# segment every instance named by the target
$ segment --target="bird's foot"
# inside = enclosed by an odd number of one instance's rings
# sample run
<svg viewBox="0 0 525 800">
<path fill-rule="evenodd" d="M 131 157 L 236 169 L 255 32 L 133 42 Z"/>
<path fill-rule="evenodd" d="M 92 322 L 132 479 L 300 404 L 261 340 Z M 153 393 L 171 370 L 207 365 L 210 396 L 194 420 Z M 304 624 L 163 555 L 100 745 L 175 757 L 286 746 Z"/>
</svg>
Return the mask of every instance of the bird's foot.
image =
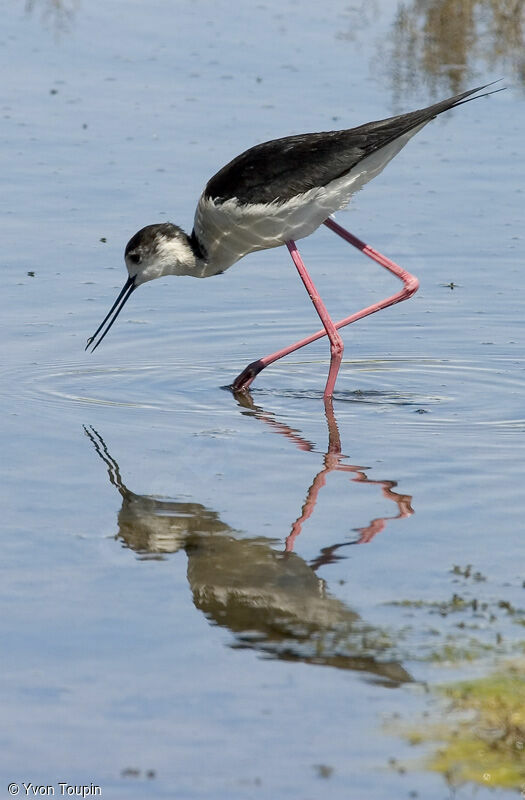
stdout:
<svg viewBox="0 0 525 800">
<path fill-rule="evenodd" d="M 249 364 L 235 379 L 229 388 L 235 392 L 246 392 L 257 375 L 263 370 L 266 365 L 262 360 L 258 360 Z"/>
</svg>

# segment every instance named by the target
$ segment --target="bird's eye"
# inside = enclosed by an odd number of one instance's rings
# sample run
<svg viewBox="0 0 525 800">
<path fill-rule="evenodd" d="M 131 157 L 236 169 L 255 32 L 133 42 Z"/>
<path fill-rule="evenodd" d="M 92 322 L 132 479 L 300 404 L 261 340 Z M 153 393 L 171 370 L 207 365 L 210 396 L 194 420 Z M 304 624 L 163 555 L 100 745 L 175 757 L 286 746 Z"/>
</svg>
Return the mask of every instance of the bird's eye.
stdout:
<svg viewBox="0 0 525 800">
<path fill-rule="evenodd" d="M 133 263 L 137 264 L 140 262 L 141 258 L 140 254 L 136 252 L 133 252 L 128 254 L 128 259 Z"/>
</svg>

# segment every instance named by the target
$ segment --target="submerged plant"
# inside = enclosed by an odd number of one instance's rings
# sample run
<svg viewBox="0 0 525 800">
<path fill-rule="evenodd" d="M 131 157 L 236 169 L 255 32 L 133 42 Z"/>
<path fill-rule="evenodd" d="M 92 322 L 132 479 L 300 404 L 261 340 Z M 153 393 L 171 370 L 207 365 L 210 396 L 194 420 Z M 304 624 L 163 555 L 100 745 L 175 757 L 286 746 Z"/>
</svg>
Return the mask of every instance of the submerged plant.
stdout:
<svg viewBox="0 0 525 800">
<path fill-rule="evenodd" d="M 412 729 L 404 735 L 414 744 L 440 742 L 438 749 L 427 759 L 427 767 L 431 770 L 441 773 L 449 783 L 456 784 L 469 781 L 488 786 L 523 790 L 525 786 L 525 661 L 504 666 L 502 670 L 480 679 L 455 683 L 437 687 L 436 691 L 449 701 L 442 721 L 429 725 L 427 718 L 420 729 Z"/>
</svg>

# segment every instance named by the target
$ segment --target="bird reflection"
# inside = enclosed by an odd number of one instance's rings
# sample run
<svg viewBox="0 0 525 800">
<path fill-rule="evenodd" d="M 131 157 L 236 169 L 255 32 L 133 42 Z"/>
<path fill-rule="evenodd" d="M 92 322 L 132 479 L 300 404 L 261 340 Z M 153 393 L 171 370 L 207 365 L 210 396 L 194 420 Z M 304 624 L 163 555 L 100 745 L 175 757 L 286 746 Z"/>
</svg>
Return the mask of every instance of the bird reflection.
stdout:
<svg viewBox="0 0 525 800">
<path fill-rule="evenodd" d="M 84 427 L 85 432 L 107 469 L 110 482 L 120 493 L 123 502 L 118 514 L 118 539 L 144 559 L 163 559 L 168 554 L 184 550 L 188 559 L 187 575 L 195 606 L 213 623 L 230 630 L 235 637 L 233 647 L 254 649 L 267 657 L 366 672 L 377 681 L 387 686 L 394 686 L 412 679 L 399 662 L 392 658 L 393 644 L 387 632 L 366 624 L 357 613 L 327 591 L 325 581 L 316 576 L 315 569 L 334 560 L 338 545 L 323 550 L 311 565 L 290 549 L 305 513 L 312 513 L 316 495 L 310 490 L 302 516 L 295 522 L 284 552 L 275 540 L 262 537 L 247 539 L 221 520 L 217 513 L 200 504 L 137 494 L 129 490 L 123 481 L 118 463 L 110 453 L 102 437 L 92 428 Z M 295 432 L 268 416 L 267 423 L 275 423 L 279 432 L 296 440 L 299 447 L 309 444 Z M 253 406 L 250 410 L 261 418 L 263 411 Z M 326 465 L 324 471 L 331 471 L 337 467 Z"/>
</svg>

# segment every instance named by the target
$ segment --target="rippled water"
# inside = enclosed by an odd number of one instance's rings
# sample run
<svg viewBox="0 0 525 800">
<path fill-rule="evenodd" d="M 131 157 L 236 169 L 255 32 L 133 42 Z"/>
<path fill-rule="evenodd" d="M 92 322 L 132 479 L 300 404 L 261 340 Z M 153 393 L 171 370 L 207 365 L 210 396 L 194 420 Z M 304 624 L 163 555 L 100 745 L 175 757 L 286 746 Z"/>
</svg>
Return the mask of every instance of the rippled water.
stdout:
<svg viewBox="0 0 525 800">
<path fill-rule="evenodd" d="M 335 398 L 339 416 L 346 418 L 349 412 L 359 417 L 360 411 L 348 410 L 347 404 L 368 404 L 372 411 L 384 413 L 399 405 L 420 416 L 417 425 L 441 428 L 445 425 L 455 425 L 464 430 L 478 426 L 495 426 L 523 431 L 525 424 L 523 400 L 525 392 L 525 360 L 496 357 L 477 363 L 465 360 L 393 358 L 343 362 Z M 4 400 L 6 410 L 16 413 L 20 405 L 47 405 L 56 410 L 70 408 L 71 404 L 115 406 L 181 414 L 229 414 L 217 392 L 221 388 L 228 391 L 228 386 L 217 386 L 217 364 L 172 359 L 160 364 L 147 363 L 122 366 L 106 366 L 86 367 L 85 363 L 25 365 L 4 370 L 2 383 L 7 390 Z M 323 374 L 327 371 L 327 363 L 320 361 L 296 361 L 287 359 L 286 366 L 273 367 L 273 378 L 279 368 L 285 372 L 287 383 L 309 388 L 260 388 L 270 370 L 259 379 L 250 393 L 263 405 L 271 402 L 282 410 L 289 401 L 322 401 Z M 403 414 L 396 418 L 412 428 L 414 419 Z M 228 365 L 219 366 L 219 374 L 227 373 Z M 343 388 L 350 383 L 354 388 Z"/>
<path fill-rule="evenodd" d="M 379 2 L 373 15 L 336 3 L 329 15 L 317 5 L 290 3 L 236 6 L 220 4 L 33 4 L 24 11 L 6 7 L 1 43 L 11 74 L 2 104 L 3 272 L 0 381 L 3 514 L 2 643 L 3 781 L 58 786 L 58 781 L 101 785 L 103 797 L 274 798 L 507 797 L 517 794 L 482 773 L 475 779 L 429 772 L 423 755 L 432 747 L 410 745 L 398 730 L 436 709 L 433 687 L 461 677 L 475 679 L 524 652 L 523 485 L 525 450 L 525 380 L 523 260 L 523 182 L 519 167 L 525 103 L 512 81 L 518 73 L 517 30 L 491 29 L 489 9 L 480 7 L 464 72 L 429 57 L 422 8 Z M 83 353 L 84 343 L 106 313 L 124 279 L 123 246 L 137 227 L 167 218 L 189 227 L 195 201 L 209 174 L 243 148 L 275 135 L 365 122 L 493 78 L 490 59 L 505 50 L 497 65 L 510 70 L 508 91 L 465 107 L 426 128 L 340 218 L 341 222 L 419 276 L 422 287 L 414 299 L 344 329 L 345 355 L 332 405 L 322 403 L 329 355 L 322 341 L 262 371 L 248 395 L 234 396 L 227 387 L 246 364 L 319 328 L 285 251 L 255 254 L 215 280 L 167 279 L 140 288 L 97 353 Z M 393 279 L 324 230 L 301 243 L 301 251 L 330 310 L 338 319 L 391 293 Z M 410 59 L 401 44 L 410 31 Z M 499 50 L 485 45 L 499 35 Z M 459 52 L 448 31 L 447 48 Z"/>
</svg>

